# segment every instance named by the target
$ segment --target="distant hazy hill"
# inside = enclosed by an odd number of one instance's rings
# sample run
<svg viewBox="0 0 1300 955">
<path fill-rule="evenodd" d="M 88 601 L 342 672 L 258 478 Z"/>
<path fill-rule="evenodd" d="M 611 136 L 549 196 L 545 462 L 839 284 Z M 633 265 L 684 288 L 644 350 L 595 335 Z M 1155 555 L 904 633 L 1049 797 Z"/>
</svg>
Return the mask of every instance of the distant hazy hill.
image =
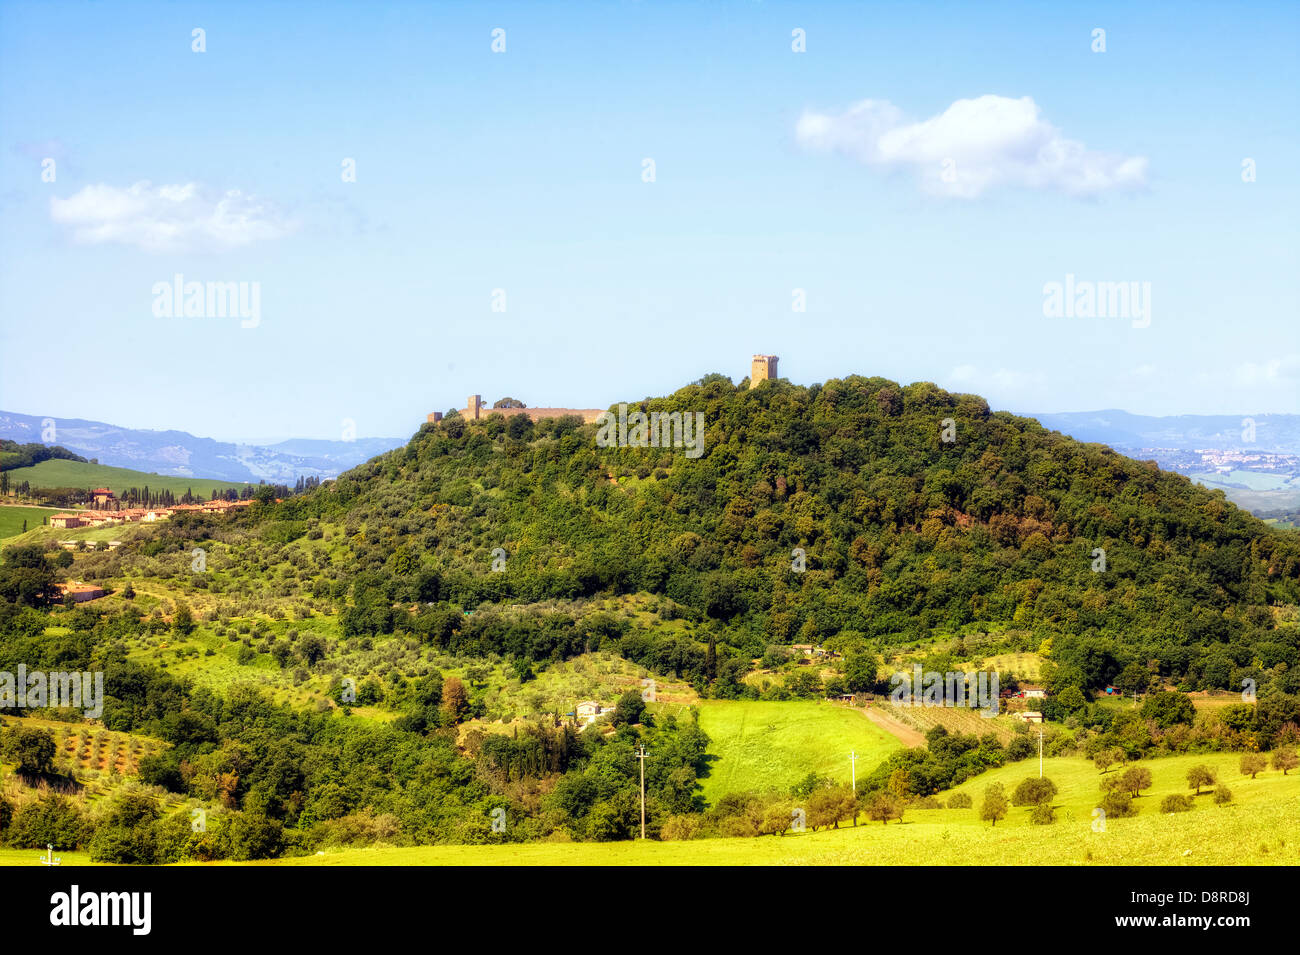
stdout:
<svg viewBox="0 0 1300 955">
<path fill-rule="evenodd" d="M 1159 417 L 1132 414 L 1121 410 L 1102 410 L 1090 412 L 1027 413 L 1045 426 L 1081 441 L 1103 443 L 1118 449 L 1158 448 L 1184 450 L 1209 449 L 1238 449 L 1298 454 L 1300 450 L 1300 415 L 1280 414 L 1240 415 L 1186 415 Z M 1254 442 L 1242 438 L 1247 417 L 1255 423 Z"/>
<path fill-rule="evenodd" d="M 293 484 L 299 476 L 331 478 L 356 465 L 404 443 L 401 439 L 364 438 L 353 441 L 292 440 L 269 446 L 236 444 L 198 437 L 182 431 L 158 431 L 124 428 L 98 421 L 54 418 L 55 443 L 85 457 L 98 459 L 100 464 L 178 477 Z M 0 437 L 22 442 L 42 442 L 44 417 L 0 411 Z"/>
</svg>

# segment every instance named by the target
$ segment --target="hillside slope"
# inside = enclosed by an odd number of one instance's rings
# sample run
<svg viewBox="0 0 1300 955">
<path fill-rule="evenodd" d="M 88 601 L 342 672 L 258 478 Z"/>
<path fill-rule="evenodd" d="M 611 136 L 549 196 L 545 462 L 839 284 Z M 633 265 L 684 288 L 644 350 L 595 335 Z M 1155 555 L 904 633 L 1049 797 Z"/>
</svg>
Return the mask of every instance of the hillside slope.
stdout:
<svg viewBox="0 0 1300 955">
<path fill-rule="evenodd" d="M 742 391 L 720 376 L 711 376 L 666 398 L 645 400 L 631 410 L 703 412 L 706 426 L 703 456 L 691 460 L 678 448 L 598 448 L 595 426 L 564 420 L 544 428 L 494 417 L 470 424 L 456 418 L 423 427 L 408 445 L 353 470 L 332 485 L 274 509 L 275 521 L 345 521 L 349 553 L 341 584 L 353 634 L 383 630 L 385 608 L 401 600 L 476 605 L 644 591 L 688 605 L 726 629 L 723 641 L 752 656 L 769 643 L 818 642 L 843 631 L 888 645 L 993 626 L 1018 629 L 1023 651 L 1053 639 L 1051 655 L 1069 683 L 1100 687 L 1133 661 L 1189 686 L 1240 688 L 1240 679 L 1295 681 L 1297 630 L 1294 606 L 1300 598 L 1300 544 L 1292 532 L 1274 529 L 1179 475 L 1049 432 L 1032 420 L 991 412 L 977 396 L 949 394 L 928 383 L 908 385 L 856 377 L 803 388 L 779 381 Z M 460 623 L 444 638 L 450 646 L 494 639 Z M 504 572 L 492 572 L 495 548 L 505 553 Z M 685 669 L 703 667 L 699 647 Z M 791 569 L 803 553 L 806 571 Z"/>
</svg>

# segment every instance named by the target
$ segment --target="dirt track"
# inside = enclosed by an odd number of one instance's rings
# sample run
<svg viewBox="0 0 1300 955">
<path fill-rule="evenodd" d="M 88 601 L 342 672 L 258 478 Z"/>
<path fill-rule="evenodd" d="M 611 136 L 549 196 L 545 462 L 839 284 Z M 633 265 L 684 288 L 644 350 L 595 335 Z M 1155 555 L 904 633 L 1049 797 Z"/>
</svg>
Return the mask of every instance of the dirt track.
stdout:
<svg viewBox="0 0 1300 955">
<path fill-rule="evenodd" d="M 915 729 L 890 716 L 878 708 L 869 706 L 860 711 L 871 721 L 901 741 L 907 747 L 927 746 L 924 735 Z"/>
</svg>

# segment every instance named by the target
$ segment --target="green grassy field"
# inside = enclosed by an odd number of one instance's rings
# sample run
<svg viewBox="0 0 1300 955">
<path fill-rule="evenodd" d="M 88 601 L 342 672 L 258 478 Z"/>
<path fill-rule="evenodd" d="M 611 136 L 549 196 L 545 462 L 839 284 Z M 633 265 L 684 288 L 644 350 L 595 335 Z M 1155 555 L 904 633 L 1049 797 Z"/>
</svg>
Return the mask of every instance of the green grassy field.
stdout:
<svg viewBox="0 0 1300 955">
<path fill-rule="evenodd" d="M 845 824 L 838 829 L 745 839 L 706 839 L 676 842 L 552 843 L 357 849 L 257 863 L 261 865 L 759 865 L 835 864 L 840 865 L 1300 865 L 1300 773 L 1285 776 L 1271 769 L 1253 780 L 1238 773 L 1239 754 L 1204 754 L 1143 761 L 1153 775 L 1153 787 L 1136 800 L 1140 811 L 1136 817 L 1107 820 L 1103 830 L 1093 817 L 1101 776 L 1089 761 L 1074 757 L 1045 760 L 1044 773 L 1058 785 L 1057 822 L 1044 826 L 1030 824 L 1027 809 L 1013 807 L 995 827 L 979 820 L 978 808 L 986 786 L 1000 781 L 1010 793 L 1022 779 L 1037 775 L 1037 760 L 1030 759 L 981 775 L 955 790 L 971 794 L 975 804 L 972 809 L 909 809 L 902 822 Z M 1217 806 L 1207 790 L 1187 813 L 1162 814 L 1158 807 L 1165 794 L 1190 792 L 1185 779 L 1188 768 L 1201 763 L 1211 766 L 1233 793 L 1232 803 Z M 0 865 L 37 865 L 38 850 L 0 849 Z M 65 865 L 89 864 L 86 852 L 60 852 Z"/>
<path fill-rule="evenodd" d="M 47 853 L 45 849 L 15 849 L 7 848 L 0 848 L 0 866 L 40 866 L 39 858 Z M 88 851 L 70 851 L 56 850 L 54 856 L 65 866 L 95 865 L 90 860 Z"/>
<path fill-rule="evenodd" d="M 129 469 L 57 459 L 51 459 L 30 467 L 16 469 L 8 472 L 11 485 L 15 486 L 27 480 L 34 487 L 64 487 L 85 488 L 108 487 L 119 495 L 131 487 L 143 488 L 147 484 L 151 490 L 169 490 L 179 496 L 188 491 L 207 500 L 213 490 L 240 489 L 246 484 L 201 478 L 163 476 Z"/>
<path fill-rule="evenodd" d="M 983 775 L 959 788 L 975 797 L 975 809 L 909 810 L 902 823 L 847 825 L 839 829 L 747 839 L 708 839 L 680 842 L 550 843 L 353 850 L 265 863 L 280 865 L 762 865 L 817 864 L 858 865 L 1300 865 L 1300 773 L 1285 777 L 1271 770 L 1252 781 L 1236 772 L 1240 754 L 1211 754 L 1146 761 L 1155 779 L 1152 789 L 1138 799 L 1138 816 L 1108 821 L 1104 832 L 1094 829 L 1092 811 L 1097 801 L 1099 774 L 1090 762 L 1076 757 L 1045 760 L 1045 774 L 1059 785 L 1057 823 L 1043 827 L 1030 824 L 1027 809 L 1014 808 L 994 827 L 979 821 L 978 808 L 985 786 L 1000 780 L 1010 792 L 1024 777 L 1037 774 L 1037 760 L 1028 760 Z M 1188 792 L 1184 778 L 1187 768 L 1201 762 L 1216 768 L 1234 793 L 1233 803 L 1218 807 L 1207 794 L 1198 798 L 1192 812 L 1168 815 L 1159 813 L 1159 801 L 1170 792 Z"/>
<path fill-rule="evenodd" d="M 23 506 L 0 506 L 0 540 L 21 535 L 24 531 L 23 525 L 26 520 L 28 530 L 42 526 L 43 520 L 52 514 L 61 513 L 59 509 Z"/>
<path fill-rule="evenodd" d="M 729 792 L 789 788 L 813 772 L 848 783 L 850 776 L 849 751 L 858 753 L 857 771 L 861 778 L 902 744 L 859 713 L 850 709 L 821 702 L 707 701 L 699 703 L 701 728 L 710 736 L 709 755 L 717 757 L 703 782 L 703 796 L 710 803 Z"/>
</svg>

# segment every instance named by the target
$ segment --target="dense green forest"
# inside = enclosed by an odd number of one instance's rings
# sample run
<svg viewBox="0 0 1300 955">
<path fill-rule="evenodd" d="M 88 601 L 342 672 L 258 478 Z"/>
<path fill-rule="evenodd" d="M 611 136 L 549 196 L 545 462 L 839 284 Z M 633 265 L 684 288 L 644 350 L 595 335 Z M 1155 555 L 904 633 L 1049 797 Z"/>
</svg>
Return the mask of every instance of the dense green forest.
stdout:
<svg viewBox="0 0 1300 955">
<path fill-rule="evenodd" d="M 470 641 L 541 660 L 574 652 L 578 641 L 539 637 L 510 647 L 507 636 L 478 634 L 451 615 L 426 623 L 439 605 L 472 608 L 484 603 L 526 603 L 609 592 L 662 594 L 719 622 L 719 641 L 753 657 L 773 643 L 821 642 L 846 630 L 888 647 L 981 622 L 1009 622 L 1052 644 L 1057 683 L 1092 691 L 1111 682 L 1128 663 L 1156 661 L 1159 675 L 1192 688 L 1240 688 L 1240 679 L 1278 680 L 1297 693 L 1297 620 L 1281 611 L 1300 602 L 1300 539 L 1260 521 L 1186 478 L 1043 429 L 1032 420 L 990 411 L 979 397 L 856 377 L 807 388 L 774 381 L 750 391 L 713 375 L 668 397 L 642 402 L 644 411 L 703 411 L 708 425 L 704 457 L 690 461 L 677 449 L 596 448 L 590 427 L 569 419 L 536 426 L 521 416 L 469 424 L 454 417 L 423 428 L 406 447 L 373 460 L 318 492 L 284 503 L 266 517 L 279 533 L 304 533 L 309 518 L 346 520 L 352 561 L 333 588 L 352 634 L 383 632 L 395 625 L 391 607 L 399 603 L 435 604 L 413 624 L 450 643 Z M 494 547 L 507 552 L 505 573 L 491 572 Z M 806 572 L 792 571 L 794 549 L 804 551 Z"/>
</svg>

